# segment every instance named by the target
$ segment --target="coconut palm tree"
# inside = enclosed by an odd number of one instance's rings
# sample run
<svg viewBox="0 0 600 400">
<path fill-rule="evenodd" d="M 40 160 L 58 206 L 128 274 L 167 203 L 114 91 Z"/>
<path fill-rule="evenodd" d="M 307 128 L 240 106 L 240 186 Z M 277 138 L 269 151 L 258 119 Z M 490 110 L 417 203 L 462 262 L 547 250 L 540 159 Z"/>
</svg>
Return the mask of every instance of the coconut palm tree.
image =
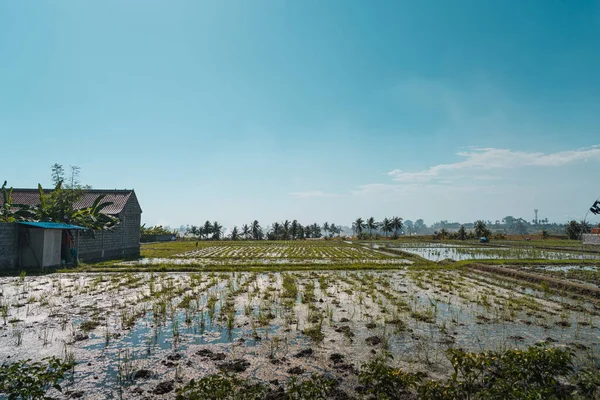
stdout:
<svg viewBox="0 0 600 400">
<path fill-rule="evenodd" d="M 308 239 L 313 237 L 312 234 L 312 226 L 310 225 L 308 225 L 303 228 L 304 233 L 304 237 Z"/>
<path fill-rule="evenodd" d="M 301 227 L 297 220 L 293 220 L 291 224 L 290 231 L 291 236 L 294 240 L 298 238 L 299 231 L 299 227 Z"/>
<path fill-rule="evenodd" d="M 283 226 L 279 222 L 275 222 L 270 229 L 267 234 L 267 239 L 270 240 L 279 240 L 282 238 L 283 234 Z"/>
<path fill-rule="evenodd" d="M 392 227 L 391 220 L 386 217 L 387 218 L 384 218 L 381 224 L 381 228 L 383 232 L 387 236 L 388 233 L 392 232 L 393 228 Z"/>
<path fill-rule="evenodd" d="M 238 230 L 237 226 L 234 226 L 234 227 L 230 235 L 231 240 L 238 240 L 240 236 L 240 234 Z"/>
<path fill-rule="evenodd" d="M 281 235 L 284 241 L 285 240 L 289 240 L 290 233 L 290 229 L 291 223 L 289 220 L 285 220 L 281 225 Z"/>
<path fill-rule="evenodd" d="M 464 225 L 461 225 L 458 231 L 458 239 L 461 240 L 466 240 L 467 236 L 467 233 Z"/>
<path fill-rule="evenodd" d="M 331 232 L 330 237 L 333 237 L 334 234 L 337 233 L 337 226 L 333 223 L 331 223 L 329 227 L 329 231 Z"/>
<path fill-rule="evenodd" d="M 214 222 L 212 225 L 212 239 L 215 240 L 220 240 L 222 233 L 222 225 L 219 224 L 218 221 L 214 221 Z"/>
<path fill-rule="evenodd" d="M 361 234 L 365 227 L 365 224 L 363 219 L 359 217 L 359 218 L 356 219 L 353 224 L 353 229 L 355 232 L 358 237 Z"/>
<path fill-rule="evenodd" d="M 261 240 L 263 236 L 262 228 L 257 220 L 254 220 L 251 225 L 252 238 L 255 240 Z"/>
<path fill-rule="evenodd" d="M 241 229 L 241 235 L 244 239 L 248 239 L 249 236 L 251 232 L 251 229 L 249 225 L 245 224 L 244 224 Z"/>
<path fill-rule="evenodd" d="M 375 221 L 374 217 L 369 217 L 366 223 L 367 227 L 369 230 L 369 236 L 372 236 L 372 233 L 373 229 L 377 229 L 378 225 L 379 224 Z"/>
<path fill-rule="evenodd" d="M 327 236 L 327 232 L 330 230 L 330 226 L 328 222 L 325 222 L 323 225 L 322 229 L 325 234 L 325 236 Z"/>
<path fill-rule="evenodd" d="M 398 237 L 399 233 L 403 226 L 403 219 L 399 217 L 393 217 L 391 220 L 391 226 L 394 231 L 394 236 L 397 237 Z"/>
<path fill-rule="evenodd" d="M 213 226 L 211 222 L 207 220 L 204 224 L 203 229 L 203 234 L 205 235 L 205 239 L 208 239 L 209 235 L 213 232 Z"/>
</svg>

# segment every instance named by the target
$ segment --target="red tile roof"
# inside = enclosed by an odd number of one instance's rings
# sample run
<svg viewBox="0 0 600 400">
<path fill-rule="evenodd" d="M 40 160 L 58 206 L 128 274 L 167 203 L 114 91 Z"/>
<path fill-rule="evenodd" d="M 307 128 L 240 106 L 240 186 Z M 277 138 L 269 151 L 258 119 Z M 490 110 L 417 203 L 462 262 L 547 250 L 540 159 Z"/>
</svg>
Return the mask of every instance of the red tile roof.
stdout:
<svg viewBox="0 0 600 400">
<path fill-rule="evenodd" d="M 84 190 L 82 198 L 74 204 L 74 209 L 79 209 L 92 206 L 95 200 L 101 195 L 106 195 L 102 202 L 112 202 L 112 204 L 102 210 L 103 214 L 116 215 L 120 213 L 127 203 L 133 192 L 132 190 L 112 190 L 91 189 Z M 12 192 L 12 202 L 16 204 L 23 204 L 35 206 L 40 205 L 40 199 L 38 189 L 21 189 L 15 188 Z M 45 189 L 43 193 L 51 193 L 52 189 Z M 3 204 L 3 199 L 0 195 L 0 205 Z"/>
</svg>

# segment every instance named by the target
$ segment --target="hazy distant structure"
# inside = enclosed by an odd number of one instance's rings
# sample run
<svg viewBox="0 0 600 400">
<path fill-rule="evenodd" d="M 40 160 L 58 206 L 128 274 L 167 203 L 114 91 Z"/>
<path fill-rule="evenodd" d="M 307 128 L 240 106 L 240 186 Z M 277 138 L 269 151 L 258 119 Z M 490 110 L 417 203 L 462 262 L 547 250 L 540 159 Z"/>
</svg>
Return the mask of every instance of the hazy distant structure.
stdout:
<svg viewBox="0 0 600 400">
<path fill-rule="evenodd" d="M 538 223 L 538 209 L 534 209 L 535 216 L 534 223 L 535 224 L 537 225 Z"/>
</svg>

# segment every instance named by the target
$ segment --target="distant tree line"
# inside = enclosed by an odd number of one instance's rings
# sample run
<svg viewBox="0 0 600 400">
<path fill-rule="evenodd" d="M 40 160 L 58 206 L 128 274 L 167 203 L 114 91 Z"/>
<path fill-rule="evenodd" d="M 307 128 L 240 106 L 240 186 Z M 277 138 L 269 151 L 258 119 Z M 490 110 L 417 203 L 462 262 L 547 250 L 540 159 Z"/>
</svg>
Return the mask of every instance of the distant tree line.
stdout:
<svg viewBox="0 0 600 400">
<path fill-rule="evenodd" d="M 203 225 L 194 225 L 182 226 L 179 230 L 180 234 L 200 240 L 295 240 L 339 237 L 347 235 L 352 235 L 360 239 L 397 238 L 403 235 L 431 235 L 435 238 L 460 240 L 477 239 L 484 237 L 498 239 L 504 238 L 508 235 L 518 235 L 539 234 L 544 238 L 548 238 L 551 234 L 558 235 L 566 235 L 571 239 L 581 239 L 581 234 L 591 232 L 591 224 L 581 221 L 571 221 L 565 224 L 553 223 L 548 222 L 547 218 L 534 221 L 527 221 L 522 218 L 507 216 L 501 220 L 492 221 L 480 220 L 470 223 L 449 222 L 444 220 L 427 225 L 422 218 L 414 221 L 394 216 L 378 221 L 373 217 L 355 219 L 349 227 L 327 222 L 322 224 L 314 223 L 304 225 L 295 220 L 288 220 L 277 222 L 263 228 L 260 223 L 256 220 L 249 224 L 234 227 L 226 234 L 222 225 L 217 221 L 212 222 L 207 220 Z"/>
<path fill-rule="evenodd" d="M 342 232 L 342 227 L 332 223 L 325 222 L 322 225 L 315 223 L 304 225 L 295 220 L 288 220 L 273 223 L 270 227 L 264 229 L 256 219 L 251 224 L 245 224 L 240 227 L 234 226 L 229 235 L 224 235 L 223 226 L 217 221 L 211 222 L 207 220 L 202 226 L 190 225 L 185 230 L 185 234 L 193 237 L 199 240 L 220 240 L 224 239 L 235 240 L 297 240 L 328 237 L 340 236 Z"/>
</svg>

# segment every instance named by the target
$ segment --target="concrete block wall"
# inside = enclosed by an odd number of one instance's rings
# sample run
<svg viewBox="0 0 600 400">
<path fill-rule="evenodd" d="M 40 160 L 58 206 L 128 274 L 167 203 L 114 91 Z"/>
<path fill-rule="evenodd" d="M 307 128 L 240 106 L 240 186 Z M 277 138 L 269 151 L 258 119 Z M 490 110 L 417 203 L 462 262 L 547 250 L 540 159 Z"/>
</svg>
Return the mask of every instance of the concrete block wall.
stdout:
<svg viewBox="0 0 600 400">
<path fill-rule="evenodd" d="M 141 216 L 139 208 L 135 203 L 130 201 L 123 210 L 120 216 L 121 222 L 113 230 L 107 231 L 96 231 L 93 237 L 80 234 L 78 258 L 83 262 L 93 262 L 104 260 L 136 257 L 140 257 L 140 234 Z"/>
<path fill-rule="evenodd" d="M 0 270 L 17 268 L 18 260 L 18 231 L 16 223 L 0 223 Z"/>
</svg>

